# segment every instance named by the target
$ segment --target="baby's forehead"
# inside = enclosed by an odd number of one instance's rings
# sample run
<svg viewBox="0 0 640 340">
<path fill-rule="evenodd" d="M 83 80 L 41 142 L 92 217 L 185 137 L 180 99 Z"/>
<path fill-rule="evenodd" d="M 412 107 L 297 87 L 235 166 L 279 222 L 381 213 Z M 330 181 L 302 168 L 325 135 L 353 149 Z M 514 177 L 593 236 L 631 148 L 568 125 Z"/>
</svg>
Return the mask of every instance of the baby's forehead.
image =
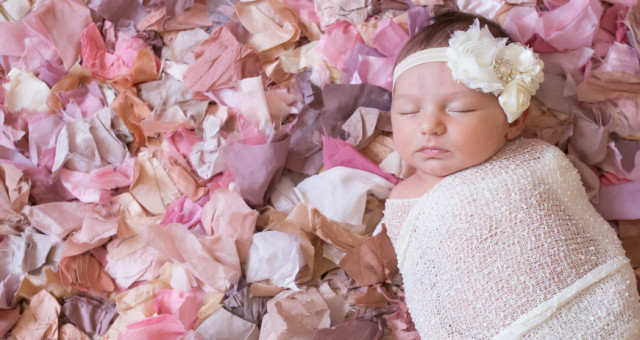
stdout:
<svg viewBox="0 0 640 340">
<path fill-rule="evenodd" d="M 426 99 L 426 97 L 434 97 L 448 99 L 457 99 L 461 98 L 480 99 L 487 97 L 497 99 L 497 97 L 469 87 L 462 83 L 451 79 L 444 79 L 427 74 L 417 74 L 414 79 L 405 81 L 401 78 L 396 84 L 392 93 L 392 100 L 401 100 Z"/>
</svg>

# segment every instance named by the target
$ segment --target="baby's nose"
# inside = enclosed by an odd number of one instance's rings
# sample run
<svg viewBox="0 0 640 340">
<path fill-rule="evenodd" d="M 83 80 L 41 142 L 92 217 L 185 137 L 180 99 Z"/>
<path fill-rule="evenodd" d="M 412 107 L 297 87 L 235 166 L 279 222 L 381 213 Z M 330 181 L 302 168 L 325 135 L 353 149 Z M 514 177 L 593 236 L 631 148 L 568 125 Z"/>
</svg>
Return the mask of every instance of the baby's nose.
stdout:
<svg viewBox="0 0 640 340">
<path fill-rule="evenodd" d="M 439 115 L 426 113 L 423 114 L 423 118 L 420 123 L 420 130 L 422 134 L 427 135 L 431 134 L 440 135 L 444 134 L 447 131 L 445 123 L 440 119 Z"/>
</svg>

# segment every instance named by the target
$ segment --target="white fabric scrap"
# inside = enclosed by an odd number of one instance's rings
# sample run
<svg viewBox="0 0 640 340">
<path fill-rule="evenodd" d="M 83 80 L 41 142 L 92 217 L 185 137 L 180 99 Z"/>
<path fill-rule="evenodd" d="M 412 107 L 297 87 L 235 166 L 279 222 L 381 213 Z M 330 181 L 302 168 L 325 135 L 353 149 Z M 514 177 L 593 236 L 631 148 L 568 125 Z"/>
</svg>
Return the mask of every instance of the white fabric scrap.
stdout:
<svg viewBox="0 0 640 340">
<path fill-rule="evenodd" d="M 366 171 L 343 167 L 335 167 L 317 175 L 311 176 L 300 183 L 296 188 L 300 197 L 306 206 L 317 209 L 324 216 L 334 221 L 356 225 L 362 225 L 365 210 L 367 194 L 371 193 L 381 199 L 387 198 L 394 185 L 380 176 Z"/>
<path fill-rule="evenodd" d="M 281 178 L 273 192 L 271 196 L 271 201 L 274 207 L 278 211 L 283 212 L 288 214 L 296 207 L 300 200 L 296 193 L 295 189 L 295 185 L 289 176 L 285 174 Z"/>
<path fill-rule="evenodd" d="M 44 112 L 48 111 L 48 107 L 46 101 L 49 96 L 51 91 L 45 83 L 26 70 L 22 70 L 14 67 L 7 75 L 9 82 L 3 85 L 6 90 L 6 95 L 5 104 L 8 109 L 12 111 L 19 111 L 24 109 L 33 111 Z"/>
<path fill-rule="evenodd" d="M 306 263 L 299 246 L 298 236 L 277 231 L 265 231 L 254 234 L 249 252 L 246 271 L 247 282 L 252 282 L 270 279 L 276 286 L 293 289 L 297 289 L 294 281 L 299 269 L 303 267 Z"/>
<path fill-rule="evenodd" d="M 204 118 L 203 127 L 204 141 L 195 143 L 192 148 L 189 158 L 191 163 L 200 177 L 207 179 L 221 172 L 227 168 L 227 163 L 221 151 L 222 146 L 224 146 L 224 139 L 220 137 L 219 133 L 221 125 L 220 119 L 216 116 L 208 115 Z"/>
<path fill-rule="evenodd" d="M 254 324 L 234 315 L 223 308 L 220 308 L 212 314 L 195 330 L 206 339 L 214 340 L 219 339 L 255 340 L 259 339 L 259 328 Z"/>
</svg>

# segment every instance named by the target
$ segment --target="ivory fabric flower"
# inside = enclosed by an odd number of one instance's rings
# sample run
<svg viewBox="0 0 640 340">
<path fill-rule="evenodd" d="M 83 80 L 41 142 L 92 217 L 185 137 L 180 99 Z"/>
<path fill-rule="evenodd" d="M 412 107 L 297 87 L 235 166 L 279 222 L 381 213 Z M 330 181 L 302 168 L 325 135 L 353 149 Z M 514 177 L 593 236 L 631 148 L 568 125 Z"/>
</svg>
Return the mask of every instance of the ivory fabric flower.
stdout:
<svg viewBox="0 0 640 340">
<path fill-rule="evenodd" d="M 477 19 L 467 31 L 456 31 L 449 41 L 449 46 L 446 51 L 447 65 L 451 70 L 453 79 L 460 82 L 473 89 L 488 93 L 492 93 L 499 97 L 499 101 L 510 123 L 517 119 L 529 105 L 531 96 L 534 95 L 544 78 L 542 71 L 543 63 L 531 49 L 517 42 L 507 43 L 508 38 L 494 38 L 487 27 L 480 28 Z"/>
</svg>

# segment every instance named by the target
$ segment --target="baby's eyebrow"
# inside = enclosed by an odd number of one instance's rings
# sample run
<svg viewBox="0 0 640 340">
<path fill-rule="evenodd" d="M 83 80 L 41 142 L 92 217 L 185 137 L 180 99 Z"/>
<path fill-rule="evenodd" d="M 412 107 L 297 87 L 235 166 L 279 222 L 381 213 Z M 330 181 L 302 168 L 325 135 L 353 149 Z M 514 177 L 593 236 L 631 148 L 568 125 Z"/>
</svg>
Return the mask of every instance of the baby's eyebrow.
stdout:
<svg viewBox="0 0 640 340">
<path fill-rule="evenodd" d="M 397 93 L 399 94 L 395 94 L 392 98 L 392 102 L 393 101 L 397 99 L 404 100 L 411 100 L 420 99 L 421 97 L 421 96 L 403 93 Z"/>
</svg>

